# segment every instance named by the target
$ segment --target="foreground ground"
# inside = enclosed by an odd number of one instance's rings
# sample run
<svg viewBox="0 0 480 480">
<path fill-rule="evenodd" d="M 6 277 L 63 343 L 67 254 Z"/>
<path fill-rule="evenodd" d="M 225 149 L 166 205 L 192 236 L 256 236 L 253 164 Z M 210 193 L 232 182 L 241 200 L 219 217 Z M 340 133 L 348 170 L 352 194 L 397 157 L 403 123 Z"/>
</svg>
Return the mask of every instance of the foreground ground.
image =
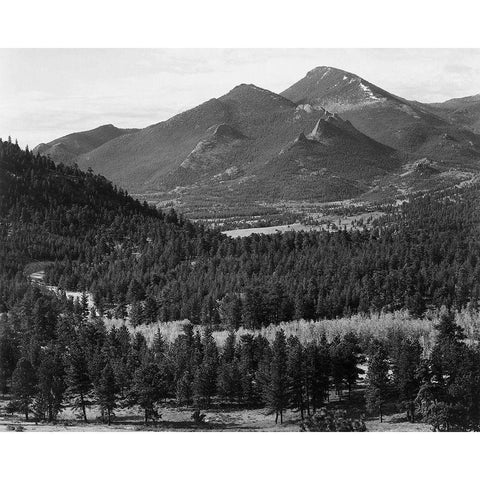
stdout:
<svg viewBox="0 0 480 480">
<path fill-rule="evenodd" d="M 275 424 L 274 415 L 268 414 L 267 410 L 258 408 L 248 409 L 236 407 L 229 407 L 215 408 L 203 412 L 206 416 L 205 423 L 197 426 L 192 419 L 193 408 L 179 408 L 173 405 L 167 405 L 161 408 L 162 418 L 154 425 L 143 426 L 142 412 L 136 408 L 117 410 L 115 421 L 109 426 L 97 420 L 100 414 L 95 407 L 88 411 L 88 424 L 78 420 L 74 412 L 67 408 L 61 414 L 56 424 L 36 423 L 31 421 L 25 422 L 24 417 L 16 414 L 10 415 L 5 413 L 6 398 L 0 400 L 0 432 L 12 430 L 12 428 L 23 427 L 23 431 L 36 432 L 69 431 L 73 432 L 86 431 L 94 432 L 101 431 L 139 431 L 143 430 L 156 431 L 228 431 L 235 432 L 248 431 L 275 432 L 299 432 L 301 419 L 299 412 L 286 411 L 283 424 Z M 409 432 L 430 431 L 430 427 L 422 423 L 408 423 L 404 413 L 385 415 L 383 424 L 376 418 L 366 419 L 367 431 L 400 432 Z"/>
</svg>

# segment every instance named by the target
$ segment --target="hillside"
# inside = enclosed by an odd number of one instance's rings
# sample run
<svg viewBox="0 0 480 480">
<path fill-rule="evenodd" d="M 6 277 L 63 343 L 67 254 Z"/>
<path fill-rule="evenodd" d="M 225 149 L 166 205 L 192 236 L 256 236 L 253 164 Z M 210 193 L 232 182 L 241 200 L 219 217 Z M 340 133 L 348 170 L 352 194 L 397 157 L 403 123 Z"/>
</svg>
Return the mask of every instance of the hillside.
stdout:
<svg viewBox="0 0 480 480">
<path fill-rule="evenodd" d="M 157 265 L 166 261 L 172 269 L 182 260 L 182 252 L 194 249 L 198 235 L 202 234 L 204 228 L 185 222 L 173 212 L 167 214 L 131 198 L 102 176 L 79 170 L 76 166 L 58 165 L 46 157 L 22 151 L 17 145 L 7 142 L 0 142 L 0 290 L 3 296 L 0 304 L 8 302 L 7 290 L 11 293 L 27 279 L 23 278 L 23 270 L 30 262 L 43 262 L 63 269 L 67 264 L 88 265 L 91 274 L 95 269 L 90 262 L 93 257 L 101 264 L 116 259 L 131 258 L 134 252 L 154 241 L 159 250 L 155 253 Z M 205 232 L 205 240 L 219 235 L 212 232 Z M 12 278 L 17 278 L 17 285 L 11 285 Z"/>
<path fill-rule="evenodd" d="M 478 277 L 478 184 L 467 185 L 462 189 L 415 197 L 398 208 L 391 208 L 368 229 L 333 232 L 293 232 L 270 236 L 255 236 L 236 240 L 182 219 L 173 211 L 165 213 L 134 200 L 102 177 L 70 166 L 56 165 L 49 159 L 23 151 L 15 144 L 3 141 L 0 147 L 0 214 L 0 305 L 10 306 L 24 293 L 28 281 L 24 268 L 31 262 L 46 262 L 45 283 L 70 290 L 91 292 L 97 306 L 124 316 L 126 303 L 147 308 L 135 321 L 147 323 L 188 318 L 195 323 L 237 322 L 250 328 L 297 318 L 328 318 L 373 310 L 391 311 L 406 307 L 421 314 L 428 306 L 455 305 L 459 308 L 479 298 Z M 339 129 L 344 136 L 346 130 L 366 143 L 364 148 L 380 148 L 336 117 L 330 116 L 317 124 L 314 131 L 292 148 L 311 148 L 309 142 L 334 141 Z M 428 174 L 431 166 L 421 164 L 417 169 Z M 381 164 L 373 162 L 371 168 L 379 169 Z M 314 151 L 323 147 L 313 144 Z"/>
<path fill-rule="evenodd" d="M 37 153 L 50 156 L 50 158 L 56 162 L 68 164 L 74 162 L 79 155 L 86 153 L 115 138 L 137 131 L 137 129 L 120 129 L 110 124 L 98 127 L 92 130 L 75 133 L 70 134 L 51 141 L 47 143 L 42 143 L 38 145 L 33 149 L 33 153 Z"/>
<path fill-rule="evenodd" d="M 480 134 L 480 95 L 476 95 L 448 100 L 442 103 L 433 103 L 425 105 L 435 114 L 451 122 L 470 128 L 475 133 Z"/>
</svg>

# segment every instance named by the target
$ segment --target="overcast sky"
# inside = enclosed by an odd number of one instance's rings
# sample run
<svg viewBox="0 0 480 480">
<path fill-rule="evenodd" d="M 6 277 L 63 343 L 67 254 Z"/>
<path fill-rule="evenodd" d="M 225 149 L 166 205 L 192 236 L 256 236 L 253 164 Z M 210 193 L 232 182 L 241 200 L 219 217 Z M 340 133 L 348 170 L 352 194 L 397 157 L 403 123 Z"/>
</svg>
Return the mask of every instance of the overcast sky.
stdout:
<svg viewBox="0 0 480 480">
<path fill-rule="evenodd" d="M 0 50 L 0 137 L 5 138 L 9 135 L 32 147 L 41 142 L 46 142 L 71 132 L 86 130 L 110 123 L 120 127 L 143 127 L 163 120 L 214 97 L 219 97 L 240 83 L 251 83 L 279 93 L 303 77 L 312 68 L 322 65 L 337 67 L 355 73 L 393 93 L 409 99 L 427 102 L 433 102 L 480 93 L 480 49 L 394 49 L 224 49 L 193 50 L 165 49 L 138 50 L 132 49 L 35 49 L 13 50 Z"/>
</svg>

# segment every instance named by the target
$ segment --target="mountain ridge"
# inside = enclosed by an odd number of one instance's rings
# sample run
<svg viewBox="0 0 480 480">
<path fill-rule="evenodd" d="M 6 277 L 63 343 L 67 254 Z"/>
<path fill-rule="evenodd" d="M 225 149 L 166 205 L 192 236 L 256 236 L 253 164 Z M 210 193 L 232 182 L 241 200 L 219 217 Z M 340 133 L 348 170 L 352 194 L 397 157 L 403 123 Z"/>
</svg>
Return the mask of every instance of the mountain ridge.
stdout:
<svg viewBox="0 0 480 480">
<path fill-rule="evenodd" d="M 90 130 L 71 133 L 47 143 L 42 143 L 36 146 L 33 150 L 33 154 L 49 155 L 54 161 L 58 162 L 69 163 L 78 156 L 92 150 L 105 143 L 117 137 L 138 131 L 138 129 L 121 129 L 116 127 L 112 124 L 105 124 Z"/>
<path fill-rule="evenodd" d="M 433 188 L 438 182 L 450 184 L 480 170 L 480 138 L 472 130 L 450 120 L 434 106 L 408 101 L 381 88 L 355 74 L 333 67 L 321 66 L 310 70 L 304 77 L 280 94 L 275 93 L 252 84 L 239 84 L 220 97 L 211 99 L 163 121 L 126 135 L 119 135 L 74 158 L 82 170 L 91 168 L 132 192 L 173 199 L 177 204 L 205 202 L 220 204 L 227 202 L 259 202 L 263 198 L 297 201 L 305 200 L 307 192 L 314 198 L 333 200 L 366 195 L 372 189 L 387 198 L 420 188 Z M 424 158 L 436 167 L 428 170 L 409 166 Z M 301 175 L 297 168 L 303 161 L 305 170 Z M 402 168 L 407 168 L 410 175 L 402 177 Z M 342 185 L 332 191 L 329 184 Z"/>
</svg>

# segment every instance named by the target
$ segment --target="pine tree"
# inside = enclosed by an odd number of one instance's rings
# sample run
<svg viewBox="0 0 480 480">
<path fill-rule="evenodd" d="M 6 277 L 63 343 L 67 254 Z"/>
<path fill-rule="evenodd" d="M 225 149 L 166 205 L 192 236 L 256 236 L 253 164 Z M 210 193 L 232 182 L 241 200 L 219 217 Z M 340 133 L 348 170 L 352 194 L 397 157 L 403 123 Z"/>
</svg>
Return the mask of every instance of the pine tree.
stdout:
<svg viewBox="0 0 480 480">
<path fill-rule="evenodd" d="M 226 363 L 230 363 L 234 360 L 235 356 L 236 337 L 234 332 L 230 331 L 225 342 L 222 353 L 222 361 Z"/>
<path fill-rule="evenodd" d="M 71 345 L 70 351 L 66 361 L 67 367 L 67 373 L 66 377 L 67 391 L 68 396 L 73 400 L 73 409 L 82 411 L 81 412 L 84 422 L 88 421 L 86 412 L 86 408 L 90 402 L 89 398 L 92 388 L 92 382 L 89 373 L 87 358 L 83 349 L 76 342 Z"/>
<path fill-rule="evenodd" d="M 165 395 L 165 383 L 158 366 L 154 363 L 145 363 L 138 368 L 135 372 L 131 389 L 129 395 L 129 401 L 130 405 L 138 405 L 144 410 L 144 421 L 147 425 L 150 420 L 156 421 L 159 417 L 157 405 Z"/>
<path fill-rule="evenodd" d="M 288 383 L 289 405 L 293 408 L 300 410 L 302 421 L 304 418 L 306 383 L 306 368 L 304 350 L 297 337 L 290 337 L 288 340 L 287 362 L 286 366 Z"/>
<path fill-rule="evenodd" d="M 19 358 L 18 343 L 15 337 L 14 332 L 7 322 L 5 320 L 3 330 L 0 335 L 0 390 L 4 395 L 7 391 L 7 387 L 11 379 L 14 370 Z"/>
<path fill-rule="evenodd" d="M 142 305 L 140 302 L 136 302 L 132 304 L 129 317 L 130 317 L 130 322 L 133 327 L 136 327 L 144 323 L 145 318 L 144 317 L 144 310 Z"/>
<path fill-rule="evenodd" d="M 88 305 L 89 305 L 88 300 L 88 296 L 86 292 L 83 292 L 81 296 L 80 304 L 81 308 L 81 314 L 83 317 L 87 317 L 89 312 Z"/>
<path fill-rule="evenodd" d="M 363 370 L 358 367 L 363 359 L 357 337 L 352 333 L 348 333 L 343 337 L 341 344 L 341 360 L 343 364 L 343 371 L 344 379 L 348 389 L 349 399 L 350 399 L 352 389 L 355 385 L 359 378 L 359 374 L 363 373 Z"/>
<path fill-rule="evenodd" d="M 267 405 L 275 414 L 275 424 L 280 416 L 280 423 L 283 423 L 283 413 L 288 405 L 288 388 L 287 365 L 287 356 L 286 337 L 282 328 L 276 334 L 272 347 L 272 356 L 269 369 L 267 382 L 264 388 L 264 397 Z"/>
<path fill-rule="evenodd" d="M 145 300 L 143 311 L 143 321 L 147 324 L 153 323 L 156 321 L 158 310 L 157 304 L 155 300 L 155 299 L 150 296 L 147 296 Z"/>
<path fill-rule="evenodd" d="M 418 373 L 419 368 L 421 364 L 421 347 L 418 341 L 405 338 L 397 340 L 392 358 L 393 364 L 393 385 L 400 401 L 406 406 L 408 420 L 414 422 L 415 420 L 415 411 L 414 400 L 418 393 L 420 386 L 420 379 Z"/>
<path fill-rule="evenodd" d="M 323 405 L 328 396 L 330 384 L 330 377 L 331 367 L 329 346 L 325 337 L 323 337 L 319 345 L 314 342 L 310 342 L 305 349 L 306 388 L 307 406 L 308 415 L 310 412 L 311 407 L 314 413 Z"/>
<path fill-rule="evenodd" d="M 36 380 L 34 368 L 28 359 L 24 358 L 20 358 L 12 375 L 12 392 L 14 400 L 15 409 L 23 413 L 25 416 L 26 421 L 28 421 L 32 403 L 35 392 Z"/>
<path fill-rule="evenodd" d="M 388 357 L 386 350 L 382 344 L 377 342 L 372 346 L 368 362 L 367 379 L 367 385 L 365 393 L 367 410 L 371 412 L 379 412 L 380 422 L 383 422 L 383 408 L 388 396 L 390 383 Z"/>
<path fill-rule="evenodd" d="M 245 401 L 250 404 L 254 403 L 257 397 L 257 385 L 255 381 L 257 366 L 254 338 L 251 334 L 245 334 L 241 336 L 239 348 L 239 368 L 242 396 Z"/>
<path fill-rule="evenodd" d="M 34 404 L 34 410 L 37 418 L 50 422 L 55 421 L 58 415 L 64 407 L 63 402 L 66 388 L 65 379 L 65 370 L 62 359 L 58 351 L 51 350 L 43 353 L 38 369 L 38 380 Z"/>
<path fill-rule="evenodd" d="M 465 335 L 463 330 L 455 321 L 455 314 L 451 311 L 446 310 L 442 311 L 439 324 L 435 327 L 438 333 L 437 339 L 431 354 L 432 372 L 438 382 L 442 385 L 448 379 L 453 379 L 460 365 L 459 360 L 466 348 L 463 342 Z"/>
<path fill-rule="evenodd" d="M 98 383 L 95 389 L 95 391 L 98 403 L 102 410 L 106 412 L 106 414 L 108 425 L 110 425 L 114 410 L 117 406 L 117 398 L 119 391 L 111 364 L 108 362 L 104 368 Z"/>
<path fill-rule="evenodd" d="M 205 331 L 202 342 L 203 357 L 199 365 L 197 363 L 193 385 L 193 389 L 195 401 L 198 405 L 204 405 L 210 407 L 211 399 L 216 393 L 217 381 L 218 355 L 218 350 L 212 335 L 211 331 L 208 327 Z"/>
<path fill-rule="evenodd" d="M 185 404 L 189 405 L 192 401 L 193 397 L 193 382 L 194 380 L 192 372 L 190 370 L 186 370 L 179 378 L 176 383 L 176 396 L 178 404 Z"/>
</svg>

